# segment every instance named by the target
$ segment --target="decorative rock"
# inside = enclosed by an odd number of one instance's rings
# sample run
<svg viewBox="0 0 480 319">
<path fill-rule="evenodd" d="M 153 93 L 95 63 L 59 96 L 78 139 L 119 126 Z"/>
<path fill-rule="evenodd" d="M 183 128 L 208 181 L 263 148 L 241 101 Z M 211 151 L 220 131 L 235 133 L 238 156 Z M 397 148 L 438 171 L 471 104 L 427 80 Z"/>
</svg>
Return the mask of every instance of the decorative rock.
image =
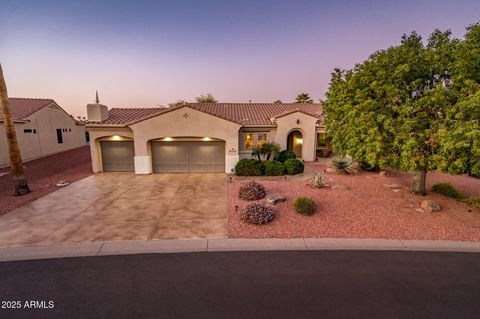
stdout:
<svg viewBox="0 0 480 319">
<path fill-rule="evenodd" d="M 424 211 L 429 212 L 440 211 L 441 209 L 440 205 L 436 202 L 432 200 L 425 200 L 421 202 L 421 206 Z"/>
<path fill-rule="evenodd" d="M 332 189 L 343 190 L 348 190 L 347 186 L 342 184 L 334 184 L 332 187 Z"/>
<path fill-rule="evenodd" d="M 58 187 L 62 187 L 70 185 L 69 184 L 69 183 L 65 181 L 61 181 L 55 185 Z"/>
<path fill-rule="evenodd" d="M 379 175 L 382 176 L 388 176 L 387 173 L 387 171 L 381 170 L 380 172 L 379 170 Z"/>
<path fill-rule="evenodd" d="M 385 184 L 385 187 L 392 189 L 398 189 L 402 188 L 402 186 L 398 184 Z"/>
<path fill-rule="evenodd" d="M 268 206 L 269 205 L 275 205 L 279 202 L 283 202 L 285 201 L 285 197 L 278 195 L 276 195 L 271 197 L 266 200 Z"/>
<path fill-rule="evenodd" d="M 421 208 L 417 208 L 414 210 L 420 213 L 423 213 L 425 211 Z"/>
</svg>

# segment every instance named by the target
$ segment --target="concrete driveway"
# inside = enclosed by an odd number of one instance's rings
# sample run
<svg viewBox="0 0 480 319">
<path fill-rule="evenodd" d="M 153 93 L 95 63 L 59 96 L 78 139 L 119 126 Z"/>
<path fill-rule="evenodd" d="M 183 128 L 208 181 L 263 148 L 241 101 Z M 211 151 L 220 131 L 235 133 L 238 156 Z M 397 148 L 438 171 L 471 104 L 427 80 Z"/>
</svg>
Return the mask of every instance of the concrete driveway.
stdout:
<svg viewBox="0 0 480 319">
<path fill-rule="evenodd" d="M 227 175 L 220 173 L 176 174 L 158 174 L 139 176 L 128 173 L 105 173 L 88 177 L 15 210 L 0 217 L 0 247 L 43 244 L 70 243 L 106 241 L 227 237 Z"/>
</svg>

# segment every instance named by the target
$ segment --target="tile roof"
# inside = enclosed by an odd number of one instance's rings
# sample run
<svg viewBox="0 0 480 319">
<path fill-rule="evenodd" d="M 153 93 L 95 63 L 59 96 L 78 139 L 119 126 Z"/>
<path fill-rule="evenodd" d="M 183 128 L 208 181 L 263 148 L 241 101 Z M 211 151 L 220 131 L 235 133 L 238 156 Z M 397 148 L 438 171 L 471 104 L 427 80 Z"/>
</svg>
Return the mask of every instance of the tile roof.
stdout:
<svg viewBox="0 0 480 319">
<path fill-rule="evenodd" d="M 115 125 L 129 125 L 135 123 L 184 107 L 189 107 L 202 112 L 216 116 L 223 119 L 244 125 L 272 125 L 272 119 L 280 116 L 284 116 L 297 111 L 311 115 L 321 119 L 322 111 L 322 105 L 318 103 L 280 103 L 276 104 L 272 103 L 186 103 L 186 104 L 168 108 L 113 108 L 109 110 L 109 117 L 100 124 Z"/>
<path fill-rule="evenodd" d="M 18 121 L 21 120 L 25 120 L 29 116 L 35 112 L 55 102 L 51 99 L 23 98 L 9 98 L 9 104 L 13 119 Z M 3 119 L 3 115 L 0 111 L 0 120 Z"/>
</svg>

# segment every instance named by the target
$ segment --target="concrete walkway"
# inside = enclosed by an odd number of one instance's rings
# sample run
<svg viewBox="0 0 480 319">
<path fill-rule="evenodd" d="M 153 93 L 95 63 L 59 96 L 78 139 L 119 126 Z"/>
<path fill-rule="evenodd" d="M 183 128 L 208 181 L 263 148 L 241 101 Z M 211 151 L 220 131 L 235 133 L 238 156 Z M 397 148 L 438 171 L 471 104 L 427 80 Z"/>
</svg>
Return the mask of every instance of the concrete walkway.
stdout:
<svg viewBox="0 0 480 319">
<path fill-rule="evenodd" d="M 238 239 L 220 238 L 217 239 L 156 240 L 140 241 L 104 242 L 34 246 L 12 247 L 0 248 L 0 261 L 9 261 L 39 259 L 73 257 L 158 253 L 205 252 L 238 251 L 321 250 L 353 250 L 386 251 L 422 251 L 455 252 L 480 253 L 480 242 L 444 241 L 412 240 L 355 239 L 317 238 L 271 239 Z"/>
</svg>

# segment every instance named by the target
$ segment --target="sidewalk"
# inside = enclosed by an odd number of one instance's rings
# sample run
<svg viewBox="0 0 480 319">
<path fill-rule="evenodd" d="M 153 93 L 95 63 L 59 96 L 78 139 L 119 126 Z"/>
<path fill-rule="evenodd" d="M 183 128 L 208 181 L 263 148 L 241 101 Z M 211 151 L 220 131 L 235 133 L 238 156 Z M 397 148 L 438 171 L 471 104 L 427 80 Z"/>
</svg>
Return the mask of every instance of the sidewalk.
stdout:
<svg viewBox="0 0 480 319">
<path fill-rule="evenodd" d="M 0 261 L 11 261 L 56 258 L 135 254 L 154 253 L 212 252 L 225 251 L 248 251 L 311 250 L 348 250 L 393 251 L 423 251 L 480 253 L 480 242 L 444 241 L 412 240 L 355 239 L 319 238 L 271 239 L 239 239 L 219 238 L 215 239 L 160 240 L 110 242 L 98 242 L 74 244 L 44 245 L 0 248 Z"/>
</svg>

